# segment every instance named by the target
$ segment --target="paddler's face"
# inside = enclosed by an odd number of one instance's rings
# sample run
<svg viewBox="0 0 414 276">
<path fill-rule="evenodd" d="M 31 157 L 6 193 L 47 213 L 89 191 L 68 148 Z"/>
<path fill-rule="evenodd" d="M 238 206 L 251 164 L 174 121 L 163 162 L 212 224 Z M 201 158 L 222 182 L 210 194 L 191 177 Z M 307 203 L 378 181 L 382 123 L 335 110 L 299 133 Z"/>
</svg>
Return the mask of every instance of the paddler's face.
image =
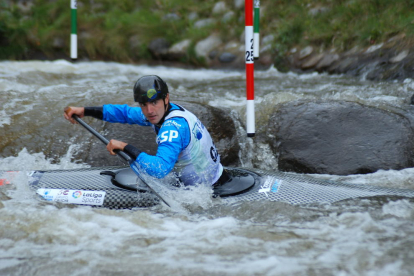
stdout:
<svg viewBox="0 0 414 276">
<path fill-rule="evenodd" d="M 160 121 L 163 117 L 166 111 L 166 104 L 168 107 L 169 99 L 169 95 L 168 93 L 166 97 L 164 100 L 160 99 L 151 102 L 141 103 L 139 104 L 141 108 L 143 113 L 150 123 L 155 124 L 159 123 Z M 165 100 L 165 105 L 164 103 Z"/>
</svg>

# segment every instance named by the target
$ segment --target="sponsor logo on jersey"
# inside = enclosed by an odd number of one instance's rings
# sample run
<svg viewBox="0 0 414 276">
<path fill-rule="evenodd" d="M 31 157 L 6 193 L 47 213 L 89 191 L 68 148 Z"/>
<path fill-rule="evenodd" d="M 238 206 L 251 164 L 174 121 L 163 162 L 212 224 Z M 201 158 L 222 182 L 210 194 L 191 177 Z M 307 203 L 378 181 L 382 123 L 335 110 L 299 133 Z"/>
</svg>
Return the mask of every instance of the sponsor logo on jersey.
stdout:
<svg viewBox="0 0 414 276">
<path fill-rule="evenodd" d="M 171 120 L 166 120 L 168 121 L 165 121 L 163 125 L 164 127 L 169 126 L 174 126 L 178 128 L 181 128 L 181 125 L 175 121 Z"/>
<path fill-rule="evenodd" d="M 192 132 L 193 136 L 194 134 L 195 139 L 200 140 L 202 139 L 203 135 L 203 131 L 204 127 L 202 123 L 198 120 L 197 119 L 197 123 L 194 126 Z"/>
<path fill-rule="evenodd" d="M 215 147 L 213 146 L 211 146 L 210 150 L 210 154 L 213 161 L 216 162 L 217 162 L 218 155 L 219 155 Z"/>
<path fill-rule="evenodd" d="M 159 144 L 167 141 L 172 142 L 172 140 L 179 137 L 179 135 L 178 131 L 174 130 L 168 130 L 170 131 L 165 131 L 160 134 L 157 138 L 157 143 Z"/>
</svg>

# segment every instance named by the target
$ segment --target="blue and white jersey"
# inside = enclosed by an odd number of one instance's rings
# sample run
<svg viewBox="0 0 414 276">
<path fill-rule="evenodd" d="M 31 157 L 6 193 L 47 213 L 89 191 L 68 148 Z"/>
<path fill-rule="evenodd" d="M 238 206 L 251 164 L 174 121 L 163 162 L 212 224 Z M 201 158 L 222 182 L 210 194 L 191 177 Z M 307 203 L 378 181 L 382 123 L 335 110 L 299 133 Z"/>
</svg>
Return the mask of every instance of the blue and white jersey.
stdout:
<svg viewBox="0 0 414 276">
<path fill-rule="evenodd" d="M 149 122 L 144 115 L 140 107 L 130 107 L 127 105 L 103 105 L 103 120 L 110 122 L 136 124 L 143 126 L 152 126 L 157 135 L 156 141 L 158 145 L 157 154 L 153 156 L 142 152 L 136 159 L 142 169 L 146 171 L 149 175 L 159 178 L 163 178 L 174 169 L 177 174 L 185 185 L 205 184 L 212 185 L 218 180 L 222 173 L 223 168 L 220 162 L 220 157 L 216 149 L 208 131 L 195 115 L 180 106 L 171 103 L 171 108 L 160 128 L 157 127 Z"/>
</svg>

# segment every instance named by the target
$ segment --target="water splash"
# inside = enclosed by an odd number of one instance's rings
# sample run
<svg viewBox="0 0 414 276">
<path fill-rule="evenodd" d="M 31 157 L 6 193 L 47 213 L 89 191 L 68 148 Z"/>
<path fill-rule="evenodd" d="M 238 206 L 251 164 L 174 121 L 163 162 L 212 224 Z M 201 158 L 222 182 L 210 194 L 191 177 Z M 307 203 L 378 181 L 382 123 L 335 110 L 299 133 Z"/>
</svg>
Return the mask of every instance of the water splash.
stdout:
<svg viewBox="0 0 414 276">
<path fill-rule="evenodd" d="M 27 149 L 23 148 L 18 154 L 17 156 L 12 156 L 4 158 L 0 158 L 0 170 L 23 171 L 43 170 L 66 169 L 82 168 L 86 168 L 90 167 L 89 165 L 76 163 L 72 161 L 74 152 L 80 147 L 77 145 L 70 145 L 66 154 L 60 158 L 58 162 L 55 162 L 55 160 L 46 158 L 45 154 L 41 152 L 37 153 L 29 153 Z"/>
</svg>

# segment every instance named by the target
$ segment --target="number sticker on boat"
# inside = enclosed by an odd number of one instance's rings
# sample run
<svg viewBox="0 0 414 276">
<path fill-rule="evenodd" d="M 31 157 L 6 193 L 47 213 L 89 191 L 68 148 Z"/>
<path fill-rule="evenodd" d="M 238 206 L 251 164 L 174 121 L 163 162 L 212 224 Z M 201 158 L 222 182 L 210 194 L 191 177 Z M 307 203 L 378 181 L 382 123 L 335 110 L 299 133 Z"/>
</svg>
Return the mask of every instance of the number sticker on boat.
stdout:
<svg viewBox="0 0 414 276">
<path fill-rule="evenodd" d="M 86 205 L 94 205 L 98 206 L 103 205 L 104 199 L 107 192 L 101 191 L 75 190 L 61 189 L 48 189 L 43 188 L 37 190 L 37 194 L 47 201 L 61 202 L 64 203 Z"/>
</svg>

